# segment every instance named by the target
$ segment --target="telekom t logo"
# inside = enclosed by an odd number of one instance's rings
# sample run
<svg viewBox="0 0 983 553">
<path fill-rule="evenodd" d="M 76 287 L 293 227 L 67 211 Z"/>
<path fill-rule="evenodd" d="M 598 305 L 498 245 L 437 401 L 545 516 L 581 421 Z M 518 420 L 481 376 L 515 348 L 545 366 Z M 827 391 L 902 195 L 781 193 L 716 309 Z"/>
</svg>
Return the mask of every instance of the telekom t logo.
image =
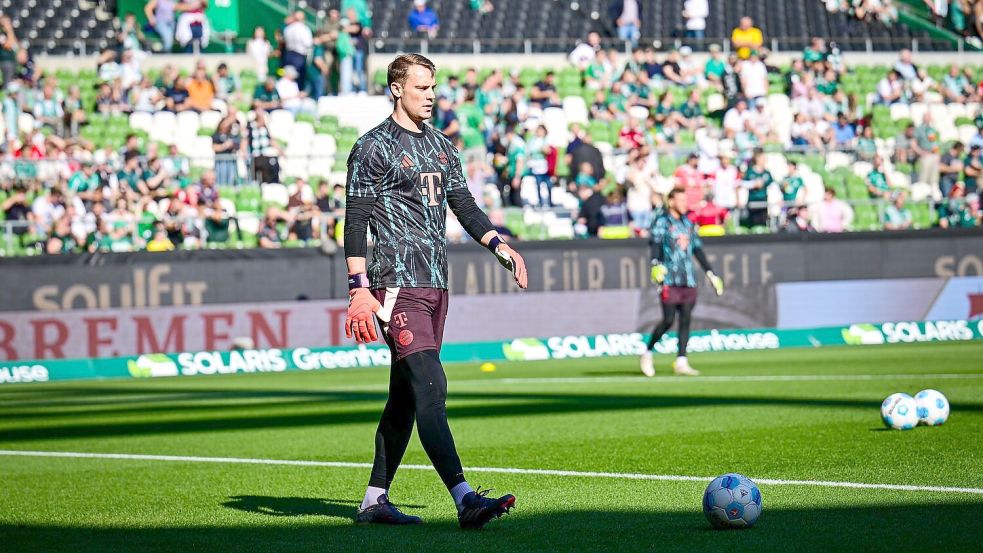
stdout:
<svg viewBox="0 0 983 553">
<path fill-rule="evenodd" d="M 442 183 L 443 174 L 439 172 L 429 172 L 427 173 L 420 173 L 421 185 L 421 194 L 429 199 L 428 206 L 439 206 L 437 196 L 443 194 Z"/>
<path fill-rule="evenodd" d="M 405 312 L 401 312 L 393 315 L 393 322 L 397 327 L 402 328 L 407 325 L 407 316 Z"/>
</svg>

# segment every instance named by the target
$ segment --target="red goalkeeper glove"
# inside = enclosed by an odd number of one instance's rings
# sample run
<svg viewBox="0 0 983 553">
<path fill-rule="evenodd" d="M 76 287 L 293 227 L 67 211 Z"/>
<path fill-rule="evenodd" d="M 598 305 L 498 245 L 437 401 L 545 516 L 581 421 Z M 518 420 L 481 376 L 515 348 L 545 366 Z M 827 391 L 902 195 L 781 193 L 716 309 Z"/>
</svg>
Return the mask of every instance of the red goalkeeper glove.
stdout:
<svg viewBox="0 0 983 553">
<path fill-rule="evenodd" d="M 350 299 L 345 326 L 346 336 L 350 338 L 354 337 L 357 343 L 375 342 L 378 338 L 374 316 L 381 308 L 380 302 L 374 298 L 368 288 L 355 288 L 349 292 Z"/>
</svg>

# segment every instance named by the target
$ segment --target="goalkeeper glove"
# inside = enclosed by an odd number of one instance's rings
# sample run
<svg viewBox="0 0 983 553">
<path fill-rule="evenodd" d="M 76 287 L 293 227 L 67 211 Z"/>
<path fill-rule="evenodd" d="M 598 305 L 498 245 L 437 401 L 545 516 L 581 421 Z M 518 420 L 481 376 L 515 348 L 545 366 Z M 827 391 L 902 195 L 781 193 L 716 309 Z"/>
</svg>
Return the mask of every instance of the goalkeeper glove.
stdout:
<svg viewBox="0 0 983 553">
<path fill-rule="evenodd" d="M 375 342 L 378 338 L 376 331 L 374 316 L 381 308 L 380 302 L 374 298 L 368 288 L 355 288 L 349 291 L 350 300 L 345 324 L 346 336 L 350 338 L 354 337 L 358 343 Z"/>
<path fill-rule="evenodd" d="M 523 258 L 512 248 L 497 236 L 491 239 L 488 246 L 495 255 L 500 264 L 512 274 L 515 281 L 519 287 L 525 289 L 528 285 L 528 277 L 527 272 Z"/>
<path fill-rule="evenodd" d="M 651 269 L 651 280 L 652 282 L 660 285 L 664 283 L 668 270 L 666 266 L 654 260 Z"/>
<path fill-rule="evenodd" d="M 707 271 L 706 276 L 714 290 L 717 296 L 723 295 L 724 290 L 724 281 L 712 271 Z"/>
</svg>

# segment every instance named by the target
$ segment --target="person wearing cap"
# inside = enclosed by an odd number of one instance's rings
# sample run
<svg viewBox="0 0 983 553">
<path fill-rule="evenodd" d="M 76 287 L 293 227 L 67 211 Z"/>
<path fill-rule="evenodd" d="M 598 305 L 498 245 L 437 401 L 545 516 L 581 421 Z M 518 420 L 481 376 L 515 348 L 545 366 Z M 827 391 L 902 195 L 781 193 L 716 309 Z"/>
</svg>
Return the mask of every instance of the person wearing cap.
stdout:
<svg viewBox="0 0 983 553">
<path fill-rule="evenodd" d="M 906 200 L 906 193 L 902 190 L 895 190 L 891 195 L 891 203 L 885 208 L 882 219 L 885 230 L 906 230 L 912 227 L 913 223 L 913 216 L 909 209 L 905 206 Z"/>
<path fill-rule="evenodd" d="M 428 6 L 425 0 L 414 0 L 414 6 L 408 15 L 408 24 L 411 30 L 432 39 L 436 37 L 440 25 L 439 17 L 435 10 Z"/>
<path fill-rule="evenodd" d="M 736 50 L 738 58 L 744 60 L 749 59 L 752 51 L 760 48 L 763 44 L 763 35 L 761 30 L 754 26 L 752 18 L 744 15 L 740 20 L 738 27 L 734 28 L 731 35 L 731 41 L 733 46 Z"/>
</svg>

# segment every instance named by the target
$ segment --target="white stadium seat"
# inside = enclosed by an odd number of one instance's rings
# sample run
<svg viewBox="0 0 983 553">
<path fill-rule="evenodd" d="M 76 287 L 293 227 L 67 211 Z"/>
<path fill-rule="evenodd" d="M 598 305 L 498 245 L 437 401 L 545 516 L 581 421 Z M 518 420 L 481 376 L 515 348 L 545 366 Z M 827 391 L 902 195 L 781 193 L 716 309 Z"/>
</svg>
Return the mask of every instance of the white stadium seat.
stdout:
<svg viewBox="0 0 983 553">
<path fill-rule="evenodd" d="M 218 111 L 211 110 L 202 112 L 199 117 L 200 128 L 212 129 L 216 129 L 223 116 L 223 114 Z"/>
<path fill-rule="evenodd" d="M 563 99 L 562 106 L 568 123 L 577 123 L 585 125 L 588 123 L 589 113 L 586 103 L 582 97 L 576 96 L 568 96 Z"/>
<path fill-rule="evenodd" d="M 134 112 L 129 117 L 129 126 L 135 130 L 141 130 L 149 133 L 153 125 L 153 115 L 149 112 Z"/>
</svg>

